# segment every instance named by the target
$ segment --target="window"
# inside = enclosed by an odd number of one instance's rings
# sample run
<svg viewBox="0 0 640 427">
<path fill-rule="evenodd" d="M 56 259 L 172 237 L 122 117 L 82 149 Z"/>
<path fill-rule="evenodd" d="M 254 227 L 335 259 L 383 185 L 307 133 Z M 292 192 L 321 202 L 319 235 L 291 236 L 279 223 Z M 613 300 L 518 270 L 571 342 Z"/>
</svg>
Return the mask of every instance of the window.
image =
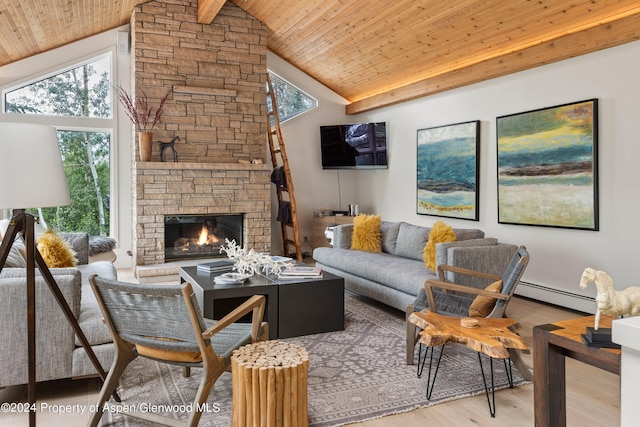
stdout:
<svg viewBox="0 0 640 427">
<path fill-rule="evenodd" d="M 107 118 L 111 117 L 111 103 L 110 90 L 111 86 L 110 69 L 110 57 L 104 57 L 89 63 L 82 65 L 5 93 L 5 112 L 12 113 L 47 115 L 55 115 L 77 117 L 94 117 Z"/>
<path fill-rule="evenodd" d="M 57 231 L 83 231 L 93 235 L 110 235 L 110 149 L 113 130 L 111 95 L 111 57 L 107 55 L 65 70 L 56 74 L 5 92 L 4 97 L 4 112 L 29 116 L 24 121 L 37 123 L 42 122 L 56 127 L 72 203 L 68 207 L 42 208 L 43 220 Z"/>
<path fill-rule="evenodd" d="M 281 77 L 269 71 L 270 78 L 274 89 L 278 106 L 278 115 L 281 122 L 291 119 L 312 109 L 318 106 L 318 100 Z M 271 108 L 270 99 L 268 99 L 268 107 Z M 272 121 L 271 126 L 275 125 Z"/>
</svg>

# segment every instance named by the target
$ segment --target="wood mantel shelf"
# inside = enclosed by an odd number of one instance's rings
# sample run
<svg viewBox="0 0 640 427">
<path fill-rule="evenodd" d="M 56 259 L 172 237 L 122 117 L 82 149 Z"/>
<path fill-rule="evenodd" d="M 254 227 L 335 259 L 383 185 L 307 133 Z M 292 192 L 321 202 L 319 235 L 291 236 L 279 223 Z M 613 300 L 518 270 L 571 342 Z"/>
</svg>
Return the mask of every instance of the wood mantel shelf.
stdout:
<svg viewBox="0 0 640 427">
<path fill-rule="evenodd" d="M 136 168 L 143 170 L 251 170 L 255 171 L 270 170 L 269 166 L 265 163 L 261 164 L 229 163 L 205 163 L 201 162 L 197 163 L 189 162 L 136 162 Z"/>
</svg>

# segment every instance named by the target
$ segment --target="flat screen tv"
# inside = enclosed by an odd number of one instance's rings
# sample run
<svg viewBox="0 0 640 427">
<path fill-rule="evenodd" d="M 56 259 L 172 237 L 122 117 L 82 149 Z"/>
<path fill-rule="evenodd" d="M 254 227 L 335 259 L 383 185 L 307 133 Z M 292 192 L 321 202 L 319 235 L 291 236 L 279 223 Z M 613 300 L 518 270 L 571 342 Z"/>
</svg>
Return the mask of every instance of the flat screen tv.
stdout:
<svg viewBox="0 0 640 427">
<path fill-rule="evenodd" d="M 377 123 L 362 123 L 325 126 L 320 126 L 321 136 L 321 152 L 323 169 L 388 168 L 386 122 Z"/>
</svg>

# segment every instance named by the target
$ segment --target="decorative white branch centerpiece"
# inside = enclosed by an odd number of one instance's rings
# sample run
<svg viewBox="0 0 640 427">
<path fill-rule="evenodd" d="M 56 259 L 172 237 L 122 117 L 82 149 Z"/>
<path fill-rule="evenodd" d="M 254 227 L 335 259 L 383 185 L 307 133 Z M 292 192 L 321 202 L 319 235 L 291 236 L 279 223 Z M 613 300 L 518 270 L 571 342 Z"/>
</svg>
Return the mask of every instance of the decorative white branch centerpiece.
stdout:
<svg viewBox="0 0 640 427">
<path fill-rule="evenodd" d="M 271 256 L 263 253 L 257 252 L 253 249 L 248 250 L 241 247 L 233 240 L 225 239 L 226 246 L 220 246 L 220 253 L 226 253 L 228 258 L 235 262 L 234 269 L 241 274 L 254 274 L 275 275 L 279 274 L 282 269 L 293 265 L 293 261 L 286 261 L 276 260 Z"/>
</svg>

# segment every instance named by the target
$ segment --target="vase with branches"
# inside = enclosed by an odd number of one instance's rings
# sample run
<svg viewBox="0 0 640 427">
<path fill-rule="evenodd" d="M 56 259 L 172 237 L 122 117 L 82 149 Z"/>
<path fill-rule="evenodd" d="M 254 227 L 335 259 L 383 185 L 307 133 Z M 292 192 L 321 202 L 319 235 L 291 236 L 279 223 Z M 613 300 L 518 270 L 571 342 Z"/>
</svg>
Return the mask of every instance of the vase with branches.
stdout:
<svg viewBox="0 0 640 427">
<path fill-rule="evenodd" d="M 144 91 L 140 90 L 140 96 L 136 96 L 135 102 L 129 93 L 120 86 L 118 86 L 115 91 L 121 104 L 125 107 L 125 113 L 134 125 L 139 134 L 140 154 L 141 161 L 151 161 L 152 137 L 152 132 L 162 116 L 164 105 L 171 91 L 169 91 L 161 98 L 157 109 L 152 106 L 148 96 Z"/>
</svg>

